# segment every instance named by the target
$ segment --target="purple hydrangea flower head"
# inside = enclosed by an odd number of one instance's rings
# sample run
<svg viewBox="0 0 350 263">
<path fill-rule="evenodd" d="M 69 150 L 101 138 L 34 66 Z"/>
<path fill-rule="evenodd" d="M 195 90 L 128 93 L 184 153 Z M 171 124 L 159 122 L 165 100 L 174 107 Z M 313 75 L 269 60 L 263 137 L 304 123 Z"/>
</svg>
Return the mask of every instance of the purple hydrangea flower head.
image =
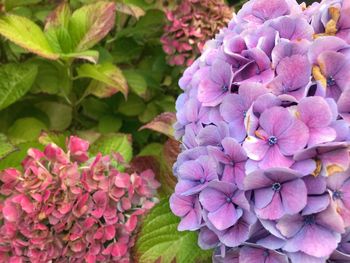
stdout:
<svg viewBox="0 0 350 263">
<path fill-rule="evenodd" d="M 323 0 L 310 6 L 300 5 L 294 0 L 250 0 L 244 4 L 228 25 L 204 46 L 202 54 L 185 72 L 179 83 L 183 92 L 176 101 L 177 121 L 175 125 L 176 137 L 182 144 L 182 150 L 174 166 L 174 173 L 178 181 L 170 201 L 174 213 L 181 218 L 180 229 L 200 232 L 198 243 L 202 249 L 214 249 L 213 262 L 248 262 L 301 263 L 348 262 L 350 255 L 347 235 L 350 225 L 350 146 L 350 2 L 346 0 Z"/>
</svg>

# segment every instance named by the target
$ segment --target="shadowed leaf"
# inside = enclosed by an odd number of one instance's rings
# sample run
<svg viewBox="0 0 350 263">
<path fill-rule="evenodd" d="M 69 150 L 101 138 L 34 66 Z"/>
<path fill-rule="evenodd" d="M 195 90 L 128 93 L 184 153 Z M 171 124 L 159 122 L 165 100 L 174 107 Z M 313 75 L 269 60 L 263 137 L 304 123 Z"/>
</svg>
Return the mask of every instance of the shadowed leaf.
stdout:
<svg viewBox="0 0 350 263">
<path fill-rule="evenodd" d="M 142 16 L 146 14 L 145 13 L 142 8 L 139 7 L 132 4 L 118 3 L 116 3 L 116 10 L 123 13 L 134 16 L 135 17 L 138 19 Z"/>
<path fill-rule="evenodd" d="M 126 80 L 122 73 L 120 69 L 114 65 L 109 63 L 94 65 L 88 64 L 84 64 L 77 69 L 78 73 L 78 77 L 83 77 L 95 79 L 91 83 L 87 90 L 87 93 L 92 94 L 100 98 L 110 97 L 112 95 L 120 91 L 126 96 L 128 92 L 128 88 Z"/>
<path fill-rule="evenodd" d="M 8 155 L 9 154 L 16 150 L 16 147 L 8 141 L 7 137 L 4 134 L 0 133 L 0 159 L 2 159 Z"/>
<path fill-rule="evenodd" d="M 175 113 L 167 112 L 165 112 L 156 117 L 156 118 L 149 123 L 141 127 L 140 130 L 145 129 L 150 129 L 164 134 L 172 138 L 174 133 L 173 126 L 174 122 L 175 124 L 176 118 Z"/>
<path fill-rule="evenodd" d="M 36 65 L 30 64 L 20 64 L 22 65 L 14 64 L 5 64 L 0 69 L 0 110 L 5 108 L 13 103 L 23 96 L 31 87 L 36 77 L 38 70 Z"/>
</svg>

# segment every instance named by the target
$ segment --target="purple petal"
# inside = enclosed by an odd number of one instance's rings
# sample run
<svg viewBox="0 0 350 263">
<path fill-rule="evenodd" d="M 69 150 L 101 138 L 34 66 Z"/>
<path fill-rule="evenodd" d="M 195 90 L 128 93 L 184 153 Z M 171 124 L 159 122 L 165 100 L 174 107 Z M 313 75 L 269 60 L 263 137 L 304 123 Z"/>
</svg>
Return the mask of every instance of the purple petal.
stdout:
<svg viewBox="0 0 350 263">
<path fill-rule="evenodd" d="M 226 197 L 227 197 L 224 193 L 213 188 L 208 187 L 201 192 L 199 196 L 199 200 L 203 207 L 204 208 L 210 212 L 215 211 L 221 207 L 226 203 Z"/>
<path fill-rule="evenodd" d="M 287 168 L 291 166 L 294 162 L 291 158 L 284 156 L 281 152 L 279 147 L 275 145 L 276 146 L 269 147 L 269 149 L 264 157 L 264 158 L 261 162 L 260 160 L 259 166 L 261 169 L 265 169 L 273 167 L 283 167 Z"/>
<path fill-rule="evenodd" d="M 303 217 L 301 215 L 297 214 L 293 215 L 287 215 L 277 222 L 276 227 L 284 237 L 289 238 L 290 238 L 296 235 L 304 225 Z"/>
<path fill-rule="evenodd" d="M 287 214 L 294 214 L 299 212 L 305 207 L 307 200 L 307 190 L 303 180 L 299 179 L 292 181 L 283 184 L 282 187 L 281 191 L 282 201 L 284 209 Z"/>
<path fill-rule="evenodd" d="M 263 140 L 250 136 L 248 137 L 247 137 L 243 144 L 243 147 L 247 154 L 247 156 L 253 160 L 259 161 L 262 160 L 267 153 L 270 147 L 269 146 L 267 142 Z"/>
<path fill-rule="evenodd" d="M 304 148 L 306 145 L 308 141 L 309 137 L 309 133 L 308 129 L 304 123 L 299 120 L 295 119 L 291 125 L 285 130 L 282 133 L 278 138 L 278 144 L 282 153 L 285 155 L 292 155 L 296 152 Z"/>
<path fill-rule="evenodd" d="M 259 218 L 264 219 L 273 220 L 281 218 L 284 214 L 284 211 L 280 194 L 278 193 L 276 193 L 273 197 L 273 198 L 270 204 L 267 206 L 261 209 L 257 208 L 255 208 L 256 213 Z"/>
<path fill-rule="evenodd" d="M 214 225 L 216 229 L 220 230 L 224 230 L 235 224 L 240 217 L 241 217 L 243 212 L 242 212 L 241 208 L 236 210 L 233 204 L 231 203 L 227 203 L 225 204 L 215 211 L 211 212 L 208 213 L 208 218 L 213 225 Z"/>
</svg>

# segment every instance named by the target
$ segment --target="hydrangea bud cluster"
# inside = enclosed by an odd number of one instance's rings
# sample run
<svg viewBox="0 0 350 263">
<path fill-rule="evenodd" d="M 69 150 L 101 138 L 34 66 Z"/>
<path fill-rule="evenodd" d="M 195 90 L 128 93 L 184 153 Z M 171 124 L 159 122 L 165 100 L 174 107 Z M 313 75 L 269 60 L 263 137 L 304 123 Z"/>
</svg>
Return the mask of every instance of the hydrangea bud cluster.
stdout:
<svg viewBox="0 0 350 263">
<path fill-rule="evenodd" d="M 185 72 L 178 83 L 184 92 L 178 97 L 176 105 L 177 111 L 176 136 L 182 143 L 182 150 L 174 166 L 174 173 L 178 181 L 170 202 L 173 213 L 181 218 L 178 230 L 199 231 L 199 244 L 203 249 L 216 248 L 213 258 L 217 262 L 266 262 L 293 263 L 310 262 L 314 263 L 333 262 L 350 262 L 350 171 L 349 167 L 350 77 L 350 0 L 325 0 L 307 7 L 299 4 L 294 0 L 251 0 L 245 4 L 224 30 L 207 43 L 202 54 Z"/>
<path fill-rule="evenodd" d="M 22 163 L 23 172 L 12 168 L 8 168 L 0 173 L 1 188 L 0 193 L 3 197 L 0 201 L 0 219 L 2 223 L 0 229 L 0 262 L 64 262 L 68 260 L 72 262 L 130 262 L 129 250 L 134 245 L 135 231 L 140 217 L 154 205 L 156 190 L 159 185 L 150 169 L 139 174 L 130 174 L 121 172 L 116 168 L 121 159 L 118 153 L 110 157 L 99 154 L 89 160 L 88 153 L 89 143 L 77 137 L 71 136 L 67 144 L 67 153 L 54 144 L 48 144 L 43 152 L 36 149 L 30 149 L 27 156 Z"/>
<path fill-rule="evenodd" d="M 218 30 L 227 25 L 232 17 L 232 9 L 226 5 L 223 0 L 184 0 L 177 6 L 175 10 L 170 10 L 166 13 L 168 22 L 164 29 L 164 34 L 161 39 L 165 53 L 168 55 L 168 63 L 171 65 L 188 65 L 192 64 L 196 56 L 200 54 L 207 39 L 212 38 Z"/>
</svg>

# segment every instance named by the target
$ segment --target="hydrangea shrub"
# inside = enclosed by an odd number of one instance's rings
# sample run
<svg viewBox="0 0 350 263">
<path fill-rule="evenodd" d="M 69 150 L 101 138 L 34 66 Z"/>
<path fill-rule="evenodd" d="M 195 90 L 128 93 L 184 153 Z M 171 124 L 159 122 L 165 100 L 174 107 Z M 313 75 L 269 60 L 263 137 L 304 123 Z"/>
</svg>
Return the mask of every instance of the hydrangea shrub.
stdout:
<svg viewBox="0 0 350 263">
<path fill-rule="evenodd" d="M 121 156 L 117 153 L 112 156 L 104 156 L 100 154 L 90 159 L 88 153 L 89 143 L 77 137 L 71 136 L 67 144 L 67 153 L 55 144 L 50 144 L 42 151 L 32 148 L 22 163 L 23 172 L 10 168 L 0 172 L 0 193 L 3 197 L 0 202 L 0 219 L 2 223 L 0 230 L 0 262 L 67 262 L 68 257 L 71 262 L 130 262 L 130 248 L 134 245 L 136 229 L 141 216 L 154 206 L 156 201 L 155 196 L 159 183 L 155 180 L 153 172 L 149 170 L 139 173 L 128 174 L 117 169 L 117 165 L 122 162 Z"/>
<path fill-rule="evenodd" d="M 173 10 L 166 11 L 167 23 L 164 28 L 164 33 L 161 39 L 164 51 L 168 57 L 168 63 L 171 65 L 191 65 L 196 57 L 203 49 L 204 44 L 207 39 L 213 37 L 217 31 L 228 23 L 232 17 L 232 9 L 226 5 L 223 0 L 184 0 Z"/>
<path fill-rule="evenodd" d="M 251 0 L 244 5 L 231 21 L 214 39 L 207 42 L 202 54 L 185 72 L 179 83 L 183 93 L 178 97 L 176 105 L 177 111 L 176 136 L 182 143 L 182 150 L 174 166 L 174 173 L 178 180 L 174 193 L 169 200 L 173 213 L 181 218 L 178 230 L 199 231 L 198 245 L 204 249 L 216 248 L 213 258 L 214 262 L 277 262 L 281 263 L 320 262 L 350 262 L 349 238 L 350 226 L 349 116 L 350 108 L 350 2 L 346 0 L 325 0 L 307 7 L 292 0 Z"/>
</svg>

